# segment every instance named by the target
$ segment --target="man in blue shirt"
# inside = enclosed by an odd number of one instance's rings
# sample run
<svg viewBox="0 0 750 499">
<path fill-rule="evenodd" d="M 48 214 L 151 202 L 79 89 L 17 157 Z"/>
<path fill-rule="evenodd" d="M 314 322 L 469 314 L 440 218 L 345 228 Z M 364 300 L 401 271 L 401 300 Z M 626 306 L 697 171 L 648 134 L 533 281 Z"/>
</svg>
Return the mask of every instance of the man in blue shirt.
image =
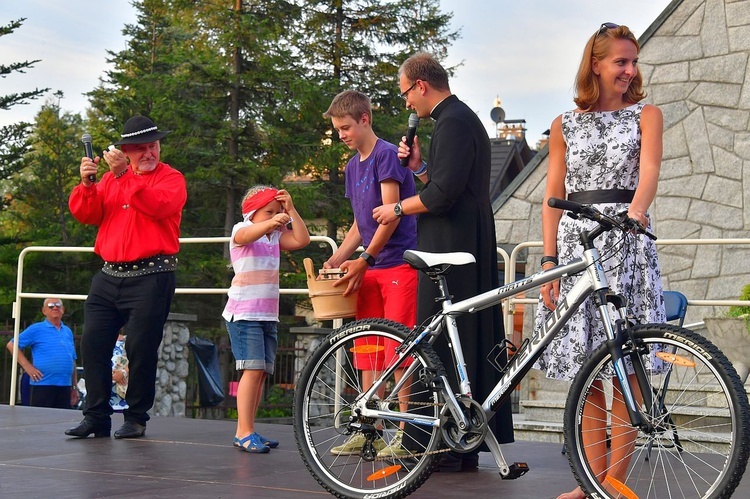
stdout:
<svg viewBox="0 0 750 499">
<path fill-rule="evenodd" d="M 62 321 L 64 307 L 61 299 L 52 297 L 44 300 L 42 311 L 46 319 L 30 326 L 19 335 L 18 352 L 18 363 L 30 377 L 31 394 L 30 401 L 31 406 L 69 409 L 78 402 L 78 393 L 76 387 L 76 355 L 72 331 Z M 22 351 L 30 346 L 33 362 L 29 361 Z M 8 351 L 13 351 L 13 338 L 7 344 Z"/>
</svg>

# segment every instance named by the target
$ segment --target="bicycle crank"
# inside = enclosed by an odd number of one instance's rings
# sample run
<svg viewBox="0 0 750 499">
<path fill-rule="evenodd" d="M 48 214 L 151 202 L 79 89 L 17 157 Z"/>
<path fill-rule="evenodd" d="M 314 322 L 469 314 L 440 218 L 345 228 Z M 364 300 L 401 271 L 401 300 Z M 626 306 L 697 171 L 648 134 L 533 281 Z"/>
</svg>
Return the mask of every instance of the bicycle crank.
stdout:
<svg viewBox="0 0 750 499">
<path fill-rule="evenodd" d="M 460 408 L 468 422 L 466 428 L 461 428 L 459 423 L 456 422 L 447 406 L 444 406 L 441 412 L 441 430 L 443 440 L 450 449 L 460 453 L 467 453 L 478 449 L 484 440 L 488 429 L 486 413 L 478 402 L 466 396 L 460 396 L 457 400 Z"/>
</svg>

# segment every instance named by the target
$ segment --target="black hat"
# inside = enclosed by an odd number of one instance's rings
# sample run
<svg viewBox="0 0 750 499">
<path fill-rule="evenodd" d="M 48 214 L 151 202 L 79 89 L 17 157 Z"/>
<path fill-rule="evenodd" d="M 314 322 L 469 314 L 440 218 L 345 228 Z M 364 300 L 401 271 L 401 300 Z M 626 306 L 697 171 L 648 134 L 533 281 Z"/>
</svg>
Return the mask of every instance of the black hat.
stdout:
<svg viewBox="0 0 750 499">
<path fill-rule="evenodd" d="M 159 131 L 153 121 L 146 117 L 141 115 L 136 115 L 129 119 L 124 126 L 121 140 L 115 142 L 115 145 L 130 144 L 143 144 L 157 141 L 163 138 L 172 131 L 168 130 L 164 131 Z"/>
</svg>

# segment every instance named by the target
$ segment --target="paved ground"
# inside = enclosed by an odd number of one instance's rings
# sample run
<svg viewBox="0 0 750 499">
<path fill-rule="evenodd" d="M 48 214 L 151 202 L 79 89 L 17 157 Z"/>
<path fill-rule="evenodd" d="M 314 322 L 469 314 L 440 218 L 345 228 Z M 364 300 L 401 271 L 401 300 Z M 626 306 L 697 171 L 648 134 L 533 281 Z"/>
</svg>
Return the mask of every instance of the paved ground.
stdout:
<svg viewBox="0 0 750 499">
<path fill-rule="evenodd" d="M 231 446 L 235 422 L 169 418 L 154 418 L 149 422 L 146 438 L 132 440 L 98 439 L 77 440 L 65 437 L 63 431 L 81 421 L 80 412 L 62 410 L 0 405 L 0 497 L 53 498 L 57 499 L 105 497 L 172 498 L 242 497 L 279 498 L 332 497 L 319 486 L 306 469 L 298 454 L 291 425 L 259 425 L 258 430 L 266 436 L 280 440 L 280 447 L 264 455 L 246 454 Z M 574 488 L 575 482 L 559 444 L 518 442 L 503 446 L 507 461 L 527 461 L 531 469 L 528 474 L 514 481 L 502 481 L 489 454 L 481 454 L 479 471 L 471 473 L 435 473 L 411 498 L 473 498 L 496 497 L 541 499 L 556 497 L 558 493 Z M 746 477 L 734 497 L 750 497 L 750 480 Z M 121 423 L 121 416 L 116 415 L 112 422 L 116 429 Z"/>
</svg>

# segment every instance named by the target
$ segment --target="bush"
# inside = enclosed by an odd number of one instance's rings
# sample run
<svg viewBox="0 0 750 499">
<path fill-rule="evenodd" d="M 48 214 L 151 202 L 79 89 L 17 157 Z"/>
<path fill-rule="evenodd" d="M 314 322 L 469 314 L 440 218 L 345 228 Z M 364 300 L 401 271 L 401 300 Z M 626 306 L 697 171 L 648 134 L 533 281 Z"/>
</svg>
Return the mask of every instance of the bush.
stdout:
<svg viewBox="0 0 750 499">
<path fill-rule="evenodd" d="M 728 312 L 728 316 L 733 317 L 746 317 L 750 316 L 750 306 L 731 306 Z M 743 287 L 741 295 L 739 297 L 740 300 L 750 300 L 750 284 Z"/>
<path fill-rule="evenodd" d="M 264 400 L 261 405 L 256 416 L 258 418 L 279 418 L 292 416 L 293 392 L 285 390 L 277 386 L 272 386 L 268 391 Z"/>
</svg>

